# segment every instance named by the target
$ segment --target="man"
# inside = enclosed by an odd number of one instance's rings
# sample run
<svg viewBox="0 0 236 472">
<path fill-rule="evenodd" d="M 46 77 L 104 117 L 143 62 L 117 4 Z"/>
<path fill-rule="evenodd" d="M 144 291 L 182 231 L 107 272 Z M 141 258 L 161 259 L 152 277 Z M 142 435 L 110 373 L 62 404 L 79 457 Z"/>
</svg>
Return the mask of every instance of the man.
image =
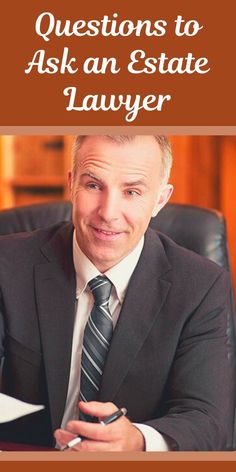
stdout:
<svg viewBox="0 0 236 472">
<path fill-rule="evenodd" d="M 229 285 L 227 273 L 216 265 L 178 246 L 168 238 L 147 228 L 150 220 L 167 203 L 173 188 L 168 182 L 171 160 L 168 143 L 164 137 L 144 136 L 84 136 L 76 139 L 73 167 L 69 177 L 73 207 L 74 232 L 71 224 L 61 224 L 47 230 L 0 238 L 1 337 L 2 341 L 0 351 L 5 357 L 3 368 L 3 391 L 22 400 L 45 404 L 45 411 L 23 418 L 1 428 L 2 437 L 13 440 L 49 444 L 54 430 L 57 444 L 63 446 L 77 435 L 85 437 L 83 441 L 75 446 L 77 451 L 204 450 L 216 450 L 225 448 L 230 411 L 231 375 L 227 354 L 226 315 L 229 296 Z M 107 426 L 84 420 L 93 417 L 101 419 L 122 407 L 128 408 L 128 415 Z M 103 311 L 114 332 L 109 334 L 109 339 L 96 328 L 95 316 Z M 96 299 L 97 286 L 109 284 L 109 295 L 100 303 Z M 107 353 L 104 359 L 96 345 L 100 334 Z"/>
</svg>

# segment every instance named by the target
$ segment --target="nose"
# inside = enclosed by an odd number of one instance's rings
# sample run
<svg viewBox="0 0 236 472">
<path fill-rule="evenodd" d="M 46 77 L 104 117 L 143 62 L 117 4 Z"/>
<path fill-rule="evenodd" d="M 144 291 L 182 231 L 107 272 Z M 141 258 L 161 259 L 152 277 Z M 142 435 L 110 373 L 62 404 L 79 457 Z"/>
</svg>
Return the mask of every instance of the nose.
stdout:
<svg viewBox="0 0 236 472">
<path fill-rule="evenodd" d="M 119 196 L 118 196 L 117 192 L 113 191 L 106 191 L 108 192 L 104 192 L 100 201 L 98 212 L 98 214 L 102 220 L 108 223 L 113 221 L 119 219 L 119 216 L 121 208 L 121 204 Z"/>
</svg>

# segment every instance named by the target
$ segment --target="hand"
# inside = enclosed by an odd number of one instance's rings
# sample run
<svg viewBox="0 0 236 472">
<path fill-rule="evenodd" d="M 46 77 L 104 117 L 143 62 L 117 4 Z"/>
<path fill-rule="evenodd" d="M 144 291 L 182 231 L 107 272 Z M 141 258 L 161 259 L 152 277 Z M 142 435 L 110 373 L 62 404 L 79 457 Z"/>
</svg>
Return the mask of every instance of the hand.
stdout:
<svg viewBox="0 0 236 472">
<path fill-rule="evenodd" d="M 140 430 L 133 425 L 126 417 L 122 417 L 110 424 L 105 426 L 98 423 L 91 423 L 77 420 L 68 422 L 66 431 L 61 429 L 56 430 L 54 434 L 57 443 L 61 447 L 77 436 L 83 436 L 87 438 L 77 445 L 73 447 L 73 450 L 80 451 L 95 451 L 99 452 L 112 451 L 143 451 L 145 448 L 145 443 L 144 438 Z M 79 409 L 83 412 L 90 415 L 98 417 L 100 420 L 116 411 L 117 407 L 112 403 L 90 402 L 79 402 Z"/>
</svg>

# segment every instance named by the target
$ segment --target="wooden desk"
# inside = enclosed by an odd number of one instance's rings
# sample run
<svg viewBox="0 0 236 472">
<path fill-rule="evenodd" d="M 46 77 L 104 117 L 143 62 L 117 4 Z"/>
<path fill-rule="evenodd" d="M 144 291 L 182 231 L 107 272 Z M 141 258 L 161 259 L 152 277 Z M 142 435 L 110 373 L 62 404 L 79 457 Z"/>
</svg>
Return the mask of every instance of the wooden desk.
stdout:
<svg viewBox="0 0 236 472">
<path fill-rule="evenodd" d="M 34 445 L 24 444 L 13 443 L 0 441 L 0 450 L 3 451 L 34 451 L 38 452 L 43 451 L 51 451 L 49 452 L 57 451 L 53 448 L 52 448 L 41 446 Z"/>
</svg>

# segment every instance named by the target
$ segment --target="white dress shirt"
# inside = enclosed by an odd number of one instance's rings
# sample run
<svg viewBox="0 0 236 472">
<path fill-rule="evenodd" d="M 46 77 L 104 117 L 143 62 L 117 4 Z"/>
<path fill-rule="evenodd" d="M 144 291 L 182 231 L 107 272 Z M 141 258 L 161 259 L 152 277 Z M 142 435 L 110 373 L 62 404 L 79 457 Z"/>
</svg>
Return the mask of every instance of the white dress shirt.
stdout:
<svg viewBox="0 0 236 472">
<path fill-rule="evenodd" d="M 104 274 L 101 274 L 98 270 L 85 255 L 78 246 L 74 231 L 73 242 L 73 257 L 76 274 L 76 290 L 77 308 L 75 318 L 72 345 L 72 351 L 69 384 L 65 409 L 61 427 L 65 428 L 68 421 L 72 419 L 78 419 L 79 415 L 78 408 L 78 403 L 80 384 L 80 370 L 84 330 L 92 309 L 94 302 L 92 293 L 88 286 L 88 282 L 98 275 L 106 275 L 113 284 L 112 290 L 109 302 L 109 308 L 112 315 L 113 325 L 115 328 L 119 315 L 129 281 L 138 262 L 144 243 L 143 237 L 132 252 Z M 146 451 L 168 451 L 168 446 L 162 435 L 153 428 L 149 426 L 141 424 L 135 424 L 144 435 L 146 446 Z"/>
</svg>

